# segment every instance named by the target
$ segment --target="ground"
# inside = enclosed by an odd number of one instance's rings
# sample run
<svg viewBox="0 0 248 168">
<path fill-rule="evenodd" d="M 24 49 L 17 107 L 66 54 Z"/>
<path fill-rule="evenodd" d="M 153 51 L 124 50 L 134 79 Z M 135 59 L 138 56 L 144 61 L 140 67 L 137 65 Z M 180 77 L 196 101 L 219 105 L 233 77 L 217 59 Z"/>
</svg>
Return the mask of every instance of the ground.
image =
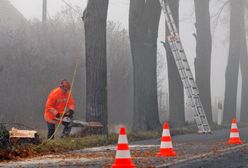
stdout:
<svg viewBox="0 0 248 168">
<path fill-rule="evenodd" d="M 231 150 L 225 152 L 218 155 L 211 155 L 207 157 L 204 157 L 200 159 L 197 159 L 182 163 L 172 166 L 170 167 L 173 168 L 183 168 L 187 167 L 194 168 L 209 168 L 207 167 L 216 168 L 224 167 L 227 168 L 244 168 L 248 167 L 248 147 L 247 145 L 243 145 L 237 148 L 234 148 Z"/>
<path fill-rule="evenodd" d="M 162 158 L 156 157 L 156 154 L 159 150 L 160 139 L 155 139 L 135 142 L 129 145 L 133 162 L 139 168 L 166 167 L 216 167 L 235 167 L 248 165 L 248 155 L 247 157 L 248 149 L 248 144 L 240 145 L 228 145 L 227 142 L 229 138 L 230 130 L 227 129 L 215 131 L 211 134 L 202 135 L 196 134 L 181 135 L 172 137 L 173 141 L 173 147 L 178 156 L 169 158 Z M 19 161 L 0 163 L 0 167 L 16 167 L 14 166 L 31 167 L 37 166 L 44 167 L 87 167 L 91 168 L 104 167 L 111 167 L 114 161 L 115 155 L 115 145 L 93 148 L 92 148 L 68 152 L 56 155 L 47 155 L 45 156 L 27 159 L 20 159 Z M 241 138 L 244 142 L 248 142 L 248 128 L 240 128 L 240 134 Z"/>
</svg>

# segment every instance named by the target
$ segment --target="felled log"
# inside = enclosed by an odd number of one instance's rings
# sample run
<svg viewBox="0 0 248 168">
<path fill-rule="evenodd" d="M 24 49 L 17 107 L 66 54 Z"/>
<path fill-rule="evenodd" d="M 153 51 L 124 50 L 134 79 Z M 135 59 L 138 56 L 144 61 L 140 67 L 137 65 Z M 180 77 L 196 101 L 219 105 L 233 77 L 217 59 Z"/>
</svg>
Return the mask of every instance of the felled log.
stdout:
<svg viewBox="0 0 248 168">
<path fill-rule="evenodd" d="M 40 142 L 39 135 L 38 137 L 37 131 L 33 130 L 21 130 L 14 128 L 12 128 L 9 132 L 9 138 L 11 143 L 14 144 L 24 144 L 28 143 L 39 144 Z"/>
<path fill-rule="evenodd" d="M 12 138 L 35 138 L 35 134 L 37 134 L 37 131 L 31 130 L 19 130 L 15 128 L 12 128 L 9 132 L 9 137 Z"/>
</svg>

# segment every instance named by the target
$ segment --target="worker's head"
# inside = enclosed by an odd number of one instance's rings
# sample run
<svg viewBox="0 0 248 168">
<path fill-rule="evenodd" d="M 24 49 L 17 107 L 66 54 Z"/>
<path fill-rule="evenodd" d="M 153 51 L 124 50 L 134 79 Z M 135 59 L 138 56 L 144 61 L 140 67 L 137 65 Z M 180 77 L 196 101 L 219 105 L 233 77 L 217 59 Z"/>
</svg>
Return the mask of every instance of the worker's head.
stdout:
<svg viewBox="0 0 248 168">
<path fill-rule="evenodd" d="M 61 79 L 60 86 L 60 87 L 65 93 L 69 91 L 71 87 L 70 83 L 65 79 L 63 79 L 62 81 Z"/>
</svg>

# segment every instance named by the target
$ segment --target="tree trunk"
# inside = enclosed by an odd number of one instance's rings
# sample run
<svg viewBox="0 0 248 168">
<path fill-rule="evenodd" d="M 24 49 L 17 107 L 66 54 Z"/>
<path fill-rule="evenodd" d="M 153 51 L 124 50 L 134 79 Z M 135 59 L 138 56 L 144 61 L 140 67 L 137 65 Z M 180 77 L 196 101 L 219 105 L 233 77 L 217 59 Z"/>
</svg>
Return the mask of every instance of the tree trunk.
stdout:
<svg viewBox="0 0 248 168">
<path fill-rule="evenodd" d="M 47 0 L 43 0 L 43 4 L 42 13 L 42 21 L 44 24 L 47 20 Z"/>
<path fill-rule="evenodd" d="M 169 47 L 166 48 L 167 63 L 168 69 L 169 99 L 169 116 L 170 126 L 173 127 L 180 127 L 184 125 L 185 125 L 185 117 L 184 96 L 184 91 L 183 84 L 180 77 L 173 55 Z M 169 3 L 172 13 L 174 19 L 177 27 L 179 31 L 179 1 L 177 0 L 170 0 Z M 166 35 L 169 35 L 169 31 L 166 31 Z M 166 30 L 168 30 L 168 28 L 166 25 Z"/>
<path fill-rule="evenodd" d="M 241 108 L 240 117 L 240 121 L 247 122 L 248 120 L 248 102 L 247 104 L 248 96 L 248 63 L 247 44 L 246 39 L 245 20 L 245 1 L 243 0 L 242 1 L 241 3 L 244 4 L 240 7 L 242 7 L 240 10 L 241 14 L 240 23 L 241 34 L 240 37 L 241 37 L 240 42 L 241 40 L 240 47 L 241 54 L 240 57 L 240 66 L 242 78 L 242 82 L 241 99 Z"/>
<path fill-rule="evenodd" d="M 97 121 L 101 122 L 104 126 L 104 133 L 108 133 L 107 121 L 108 117 L 107 116 L 107 74 L 106 51 L 106 25 L 108 4 L 108 0 L 89 0 L 83 16 L 85 32 L 85 37 L 86 59 L 86 121 Z"/>
<path fill-rule="evenodd" d="M 194 0 L 195 8 L 196 24 L 196 48 L 195 69 L 195 77 L 203 107 L 209 123 L 212 123 L 212 116 L 211 95 L 211 59 L 212 43 L 211 32 L 210 21 L 209 4 L 209 0 Z"/>
<path fill-rule="evenodd" d="M 223 123 L 230 124 L 233 117 L 236 117 L 237 91 L 238 78 L 239 66 L 239 61 L 241 53 L 241 36 L 242 27 L 241 25 L 243 16 L 242 15 L 242 6 L 243 8 L 241 1 L 243 0 L 231 0 L 230 3 L 231 10 L 230 23 L 230 38 L 229 55 L 228 60 L 225 77 L 226 77 L 225 97 L 224 104 L 223 119 Z"/>
<path fill-rule="evenodd" d="M 130 0 L 129 27 L 129 31 L 131 50 L 133 62 L 134 78 L 134 104 L 133 127 L 133 131 L 148 130 L 152 130 L 160 128 L 159 116 L 158 113 L 157 90 L 156 60 L 157 52 L 157 44 L 158 28 L 160 16 L 160 5 L 158 0 Z"/>
</svg>

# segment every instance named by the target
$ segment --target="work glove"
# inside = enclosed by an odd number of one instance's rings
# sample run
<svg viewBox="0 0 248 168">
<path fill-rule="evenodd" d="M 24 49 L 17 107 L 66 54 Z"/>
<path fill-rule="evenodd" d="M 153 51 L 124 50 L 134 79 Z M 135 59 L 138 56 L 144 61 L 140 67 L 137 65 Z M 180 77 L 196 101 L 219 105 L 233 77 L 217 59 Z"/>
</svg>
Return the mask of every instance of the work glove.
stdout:
<svg viewBox="0 0 248 168">
<path fill-rule="evenodd" d="M 67 117 L 72 118 L 74 113 L 74 111 L 70 109 L 65 113 L 65 117 L 66 115 Z"/>
<path fill-rule="evenodd" d="M 57 113 L 56 116 L 56 118 L 61 118 L 61 114 L 59 113 Z"/>
</svg>

